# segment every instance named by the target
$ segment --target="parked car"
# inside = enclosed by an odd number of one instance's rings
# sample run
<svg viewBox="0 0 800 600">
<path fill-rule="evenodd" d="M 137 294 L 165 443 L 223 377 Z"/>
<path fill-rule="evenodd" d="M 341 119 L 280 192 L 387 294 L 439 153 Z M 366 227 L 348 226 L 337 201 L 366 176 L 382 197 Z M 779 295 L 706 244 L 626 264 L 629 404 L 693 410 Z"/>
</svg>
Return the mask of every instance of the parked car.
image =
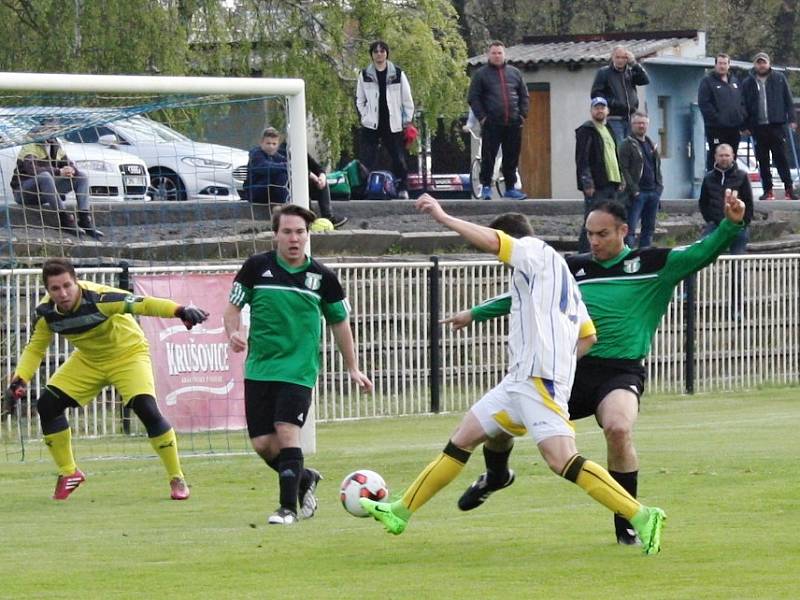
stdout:
<svg viewBox="0 0 800 600">
<path fill-rule="evenodd" d="M 239 200 L 247 168 L 248 152 L 237 148 L 195 141 L 163 124 L 141 115 L 71 131 L 64 136 L 69 142 L 106 148 L 118 148 L 140 157 L 147 165 L 151 182 L 150 197 L 155 200 L 195 200 L 200 199 Z"/>
<path fill-rule="evenodd" d="M 89 191 L 92 201 L 101 202 L 113 202 L 129 200 L 146 201 L 150 181 L 146 164 L 138 157 L 120 150 L 71 143 L 62 138 L 58 138 L 66 154 L 89 179 Z M 26 115 L 14 114 L 12 109 L 2 108 L 0 114 L 0 194 L 5 202 L 14 202 L 13 195 L 10 184 L 17 164 L 17 158 L 22 147 L 21 144 L 3 146 L 3 140 L 15 141 L 21 139 L 20 132 L 27 132 L 39 125 L 40 121 Z M 74 200 L 74 194 L 70 193 L 67 197 L 67 201 Z"/>
</svg>

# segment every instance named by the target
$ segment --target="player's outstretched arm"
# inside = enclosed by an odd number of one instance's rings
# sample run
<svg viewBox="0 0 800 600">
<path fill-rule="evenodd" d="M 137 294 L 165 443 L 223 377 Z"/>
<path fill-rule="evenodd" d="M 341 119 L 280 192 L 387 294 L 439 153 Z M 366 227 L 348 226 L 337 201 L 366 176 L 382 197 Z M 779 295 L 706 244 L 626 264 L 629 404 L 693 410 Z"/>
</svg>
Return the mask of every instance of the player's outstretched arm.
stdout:
<svg viewBox="0 0 800 600">
<path fill-rule="evenodd" d="M 471 310 L 468 309 L 454 314 L 440 321 L 440 324 L 451 325 L 451 330 L 456 331 L 461 330 L 471 324 L 473 320 Z"/>
<path fill-rule="evenodd" d="M 349 321 L 346 319 L 337 323 L 330 325 L 338 348 L 343 357 L 347 369 L 350 377 L 359 387 L 363 391 L 369 393 L 373 391 L 373 384 L 369 378 L 359 370 L 354 347 L 354 342 Z"/>
<path fill-rule="evenodd" d="M 181 306 L 177 307 L 174 313 L 175 317 L 181 319 L 188 331 L 191 330 L 194 326 L 204 322 L 208 318 L 209 314 L 208 312 L 200 308 L 191 305 L 189 306 Z"/>
<path fill-rule="evenodd" d="M 247 340 L 246 336 L 241 330 L 241 308 L 233 304 L 229 303 L 225 309 L 223 316 L 223 322 L 225 330 L 229 340 L 229 347 L 235 354 L 247 350 Z"/>
<path fill-rule="evenodd" d="M 438 222 L 448 228 L 458 233 L 466 240 L 479 249 L 496 255 L 499 251 L 500 245 L 496 231 L 490 228 L 459 219 L 446 213 L 436 199 L 425 192 L 416 201 L 416 207 L 418 211 L 428 214 Z"/>
</svg>

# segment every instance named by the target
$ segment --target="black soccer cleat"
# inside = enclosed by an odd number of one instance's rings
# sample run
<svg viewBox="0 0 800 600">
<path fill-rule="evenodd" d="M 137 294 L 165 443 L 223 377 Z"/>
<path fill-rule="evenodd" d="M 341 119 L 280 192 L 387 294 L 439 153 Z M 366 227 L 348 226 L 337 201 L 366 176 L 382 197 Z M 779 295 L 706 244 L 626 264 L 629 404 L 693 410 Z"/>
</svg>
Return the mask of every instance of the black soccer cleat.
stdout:
<svg viewBox="0 0 800 600">
<path fill-rule="evenodd" d="M 458 507 L 463 511 L 471 510 L 478 507 L 484 503 L 492 493 L 501 489 L 508 487 L 514 483 L 515 479 L 515 472 L 509 468 L 508 473 L 508 477 L 505 483 L 499 487 L 489 488 L 487 480 L 487 473 L 482 473 L 476 481 L 471 484 L 458 500 Z"/>
<path fill-rule="evenodd" d="M 642 545 L 641 541 L 633 528 L 626 528 L 617 531 L 616 533 L 617 543 L 621 545 L 632 546 L 640 546 Z"/>
</svg>

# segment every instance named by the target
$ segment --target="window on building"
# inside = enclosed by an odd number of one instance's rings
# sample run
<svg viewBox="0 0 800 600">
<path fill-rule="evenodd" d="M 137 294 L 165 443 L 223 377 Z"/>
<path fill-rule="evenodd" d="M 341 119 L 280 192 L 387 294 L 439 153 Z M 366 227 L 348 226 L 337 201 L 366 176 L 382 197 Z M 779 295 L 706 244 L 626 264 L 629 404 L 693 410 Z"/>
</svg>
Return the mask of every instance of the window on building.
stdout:
<svg viewBox="0 0 800 600">
<path fill-rule="evenodd" d="M 667 96 L 658 96 L 658 109 L 660 126 L 658 130 L 660 156 L 663 158 L 668 158 L 670 153 L 669 142 L 669 106 L 670 98 Z"/>
</svg>

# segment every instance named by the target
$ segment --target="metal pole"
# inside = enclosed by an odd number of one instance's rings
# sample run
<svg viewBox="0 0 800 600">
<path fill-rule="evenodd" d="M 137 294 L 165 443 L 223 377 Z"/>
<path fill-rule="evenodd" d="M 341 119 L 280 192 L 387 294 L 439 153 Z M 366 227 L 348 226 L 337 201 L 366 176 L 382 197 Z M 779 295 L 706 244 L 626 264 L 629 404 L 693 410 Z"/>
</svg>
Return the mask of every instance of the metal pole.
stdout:
<svg viewBox="0 0 800 600">
<path fill-rule="evenodd" d="M 685 312 L 686 316 L 685 321 L 686 328 L 685 333 L 685 390 L 687 394 L 693 394 L 695 390 L 695 322 L 695 311 L 696 307 L 695 288 L 695 275 L 693 274 L 684 279 L 685 301 Z"/>
<path fill-rule="evenodd" d="M 436 413 L 440 412 L 440 402 L 441 354 L 439 314 L 440 310 L 440 281 L 439 258 L 434 255 L 431 259 L 432 265 L 429 271 L 429 291 L 430 355 L 431 359 L 430 368 L 430 381 L 431 401 L 430 406 L 431 412 Z"/>
</svg>

